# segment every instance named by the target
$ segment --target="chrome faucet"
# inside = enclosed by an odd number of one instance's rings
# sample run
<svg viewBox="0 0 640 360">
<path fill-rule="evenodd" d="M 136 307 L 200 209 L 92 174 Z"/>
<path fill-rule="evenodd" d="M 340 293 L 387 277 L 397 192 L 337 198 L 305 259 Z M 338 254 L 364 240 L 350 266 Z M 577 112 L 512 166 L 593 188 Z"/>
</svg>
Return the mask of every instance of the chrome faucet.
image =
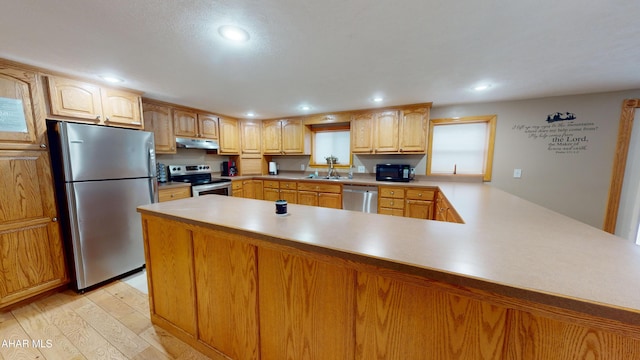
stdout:
<svg viewBox="0 0 640 360">
<path fill-rule="evenodd" d="M 331 156 L 326 158 L 326 159 L 329 163 L 329 166 L 327 178 L 338 177 L 340 177 L 339 176 L 336 169 L 334 168 L 334 164 L 337 159 L 332 155 Z"/>
</svg>

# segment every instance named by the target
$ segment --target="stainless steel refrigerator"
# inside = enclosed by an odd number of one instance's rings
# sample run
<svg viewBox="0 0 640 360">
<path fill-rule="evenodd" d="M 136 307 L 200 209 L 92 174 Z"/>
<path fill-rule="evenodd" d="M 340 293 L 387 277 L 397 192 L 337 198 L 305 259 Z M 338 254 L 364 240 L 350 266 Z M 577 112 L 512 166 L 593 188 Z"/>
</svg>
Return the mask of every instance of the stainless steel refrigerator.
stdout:
<svg viewBox="0 0 640 360">
<path fill-rule="evenodd" d="M 157 202 L 156 166 L 153 132 L 53 121 L 47 121 L 48 132 L 54 176 L 56 180 L 56 191 L 69 262 L 73 269 L 75 289 L 82 292 L 88 288 L 114 278 L 134 272 L 145 267 L 141 220 L 136 210 L 138 206 Z"/>
</svg>

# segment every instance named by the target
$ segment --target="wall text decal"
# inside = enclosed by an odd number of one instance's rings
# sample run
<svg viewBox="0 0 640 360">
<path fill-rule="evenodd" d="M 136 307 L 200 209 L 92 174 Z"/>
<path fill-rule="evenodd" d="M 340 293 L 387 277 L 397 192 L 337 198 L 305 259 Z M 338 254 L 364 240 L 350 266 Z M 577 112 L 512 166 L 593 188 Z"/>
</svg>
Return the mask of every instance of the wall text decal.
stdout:
<svg viewBox="0 0 640 360">
<path fill-rule="evenodd" d="M 553 152 L 557 154 L 578 154 L 589 149 L 588 148 L 590 136 L 600 128 L 593 122 L 579 122 L 566 118 L 563 119 L 549 121 L 547 118 L 547 124 L 539 125 L 533 125 L 519 124 L 513 125 L 512 130 L 526 135 L 528 139 L 539 141 L 547 147 L 547 151 Z M 567 113 L 563 117 L 571 115 L 575 118 L 575 114 Z"/>
</svg>

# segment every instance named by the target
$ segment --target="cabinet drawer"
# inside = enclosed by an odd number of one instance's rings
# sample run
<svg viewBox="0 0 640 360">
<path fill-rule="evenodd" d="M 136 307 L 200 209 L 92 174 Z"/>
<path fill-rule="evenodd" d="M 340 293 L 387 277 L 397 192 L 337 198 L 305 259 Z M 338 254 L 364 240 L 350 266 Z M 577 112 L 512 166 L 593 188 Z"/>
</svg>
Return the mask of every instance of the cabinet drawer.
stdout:
<svg viewBox="0 0 640 360">
<path fill-rule="evenodd" d="M 436 191 L 433 189 L 427 189 L 429 188 L 422 189 L 418 189 L 415 188 L 411 189 L 407 189 L 406 192 L 406 199 L 425 200 L 432 201 L 434 198 Z"/>
<path fill-rule="evenodd" d="M 404 189 L 402 188 L 390 187 L 384 187 L 380 186 L 379 191 L 380 197 L 393 198 L 403 199 L 404 197 Z"/>
<path fill-rule="evenodd" d="M 162 189 L 158 191 L 159 202 L 174 200 L 191 197 L 191 186 L 185 186 L 183 187 L 172 188 L 166 189 Z"/>
<path fill-rule="evenodd" d="M 235 190 L 242 189 L 243 185 L 242 181 L 236 180 L 238 181 L 232 181 L 232 189 Z"/>
<path fill-rule="evenodd" d="M 380 198 L 379 201 L 379 207 L 382 208 L 404 209 L 404 201 L 403 199 L 391 198 Z"/>
<path fill-rule="evenodd" d="M 263 188 L 267 188 L 278 189 L 279 187 L 279 183 L 278 181 L 268 180 L 264 180 L 263 183 Z"/>
<path fill-rule="evenodd" d="M 293 181 L 281 181 L 279 187 L 281 189 L 297 189 L 297 183 Z"/>
<path fill-rule="evenodd" d="M 400 217 L 404 216 L 404 211 L 403 209 L 385 208 L 380 208 L 378 213 L 381 214 L 385 215 L 400 216 Z"/>
<path fill-rule="evenodd" d="M 341 193 L 342 189 L 341 190 L 341 185 L 336 184 L 332 184 L 312 182 L 299 182 L 298 185 L 298 190 L 307 191 L 321 192 L 328 193 Z"/>
</svg>

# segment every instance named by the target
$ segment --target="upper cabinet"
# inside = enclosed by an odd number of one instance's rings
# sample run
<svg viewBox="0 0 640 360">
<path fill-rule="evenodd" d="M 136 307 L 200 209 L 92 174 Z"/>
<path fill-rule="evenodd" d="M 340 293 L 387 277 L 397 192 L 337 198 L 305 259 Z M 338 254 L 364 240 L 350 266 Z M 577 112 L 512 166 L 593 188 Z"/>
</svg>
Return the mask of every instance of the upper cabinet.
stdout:
<svg viewBox="0 0 640 360">
<path fill-rule="evenodd" d="M 227 154 L 235 155 L 240 153 L 239 129 L 238 120 L 233 118 L 219 117 L 219 147 L 218 154 L 222 155 Z"/>
<path fill-rule="evenodd" d="M 169 106 L 143 102 L 143 112 L 145 128 L 146 131 L 150 131 L 154 133 L 156 154 L 172 154 L 176 153 L 176 145 L 172 115 L 171 110 Z"/>
<path fill-rule="evenodd" d="M 218 117 L 211 114 L 197 113 L 194 111 L 179 109 L 175 109 L 173 113 L 174 122 L 175 136 L 180 137 L 204 138 L 217 140 L 219 136 L 218 129 Z"/>
<path fill-rule="evenodd" d="M 46 132 L 44 121 L 45 113 L 42 94 L 38 85 L 37 73 L 7 66 L 0 63 L 0 110 L 0 148 L 46 148 L 45 136 Z"/>
<path fill-rule="evenodd" d="M 419 108 L 400 110 L 399 145 L 399 152 L 407 152 L 422 153 L 426 152 L 426 144 L 428 124 L 429 120 L 430 108 L 426 107 Z"/>
<path fill-rule="evenodd" d="M 84 82 L 55 76 L 47 76 L 48 84 L 50 107 L 52 117 L 60 117 L 65 120 L 72 120 L 104 125 L 140 129 L 144 128 L 141 113 L 141 96 L 134 92 L 119 90 Z"/>
<path fill-rule="evenodd" d="M 402 109 L 393 109 L 380 111 L 360 112 L 353 114 L 351 118 L 351 152 L 358 154 L 365 154 L 384 153 L 388 154 L 401 153 L 426 153 L 427 128 L 429 119 L 429 106 Z"/>
<path fill-rule="evenodd" d="M 262 147 L 264 154 L 277 155 L 281 155 L 304 154 L 308 152 L 305 145 L 306 129 L 302 118 L 298 119 L 274 120 L 266 120 L 262 122 Z"/>
<path fill-rule="evenodd" d="M 241 155 L 246 158 L 261 157 L 261 121 L 257 120 L 241 120 L 240 123 Z"/>
</svg>

